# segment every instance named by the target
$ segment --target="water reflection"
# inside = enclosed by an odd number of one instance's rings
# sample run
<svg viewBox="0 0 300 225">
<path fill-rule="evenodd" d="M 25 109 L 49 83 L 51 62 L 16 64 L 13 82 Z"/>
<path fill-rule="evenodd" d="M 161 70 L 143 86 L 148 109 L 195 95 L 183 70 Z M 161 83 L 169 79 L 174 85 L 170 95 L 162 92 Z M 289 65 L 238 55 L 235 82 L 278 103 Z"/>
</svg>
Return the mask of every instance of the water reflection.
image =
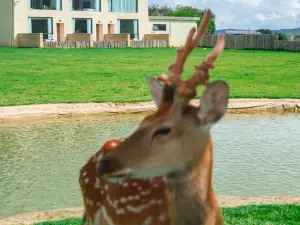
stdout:
<svg viewBox="0 0 300 225">
<path fill-rule="evenodd" d="M 9 123 L 0 125 L 0 147 L 1 151 L 0 170 L 0 198 L 2 203 L 0 207 L 0 217 L 12 215 L 29 211 L 45 210 L 73 206 L 78 206 L 82 204 L 78 181 L 79 170 L 87 160 L 89 154 L 96 152 L 105 140 L 117 137 L 126 137 L 135 129 L 142 116 L 113 116 L 84 119 L 60 119 L 56 121 L 47 122 Z M 214 152 L 214 186 L 218 195 L 262 195 L 287 193 L 292 194 L 300 194 L 300 165 L 299 152 L 300 118 L 295 116 L 261 116 L 229 115 L 213 128 Z"/>
</svg>

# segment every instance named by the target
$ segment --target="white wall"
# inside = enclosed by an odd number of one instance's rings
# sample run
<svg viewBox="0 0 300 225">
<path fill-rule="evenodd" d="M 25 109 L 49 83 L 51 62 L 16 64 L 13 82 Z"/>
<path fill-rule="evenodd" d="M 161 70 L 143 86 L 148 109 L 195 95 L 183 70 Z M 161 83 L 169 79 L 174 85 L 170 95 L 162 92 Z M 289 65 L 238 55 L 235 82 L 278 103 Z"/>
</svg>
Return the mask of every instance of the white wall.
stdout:
<svg viewBox="0 0 300 225">
<path fill-rule="evenodd" d="M 192 28 L 197 26 L 196 21 L 186 20 L 178 20 L 158 19 L 150 19 L 149 22 L 149 33 L 156 34 L 170 34 L 170 45 L 178 47 L 183 45 L 185 43 L 187 36 Z M 166 31 L 153 31 L 152 28 L 153 24 L 166 24 Z"/>
<path fill-rule="evenodd" d="M 10 46 L 12 31 L 13 33 L 13 25 L 12 20 L 13 22 L 12 11 L 12 1 L 10 0 L 0 0 L 0 13 L 1 17 L 0 22 L 0 46 Z"/>
</svg>

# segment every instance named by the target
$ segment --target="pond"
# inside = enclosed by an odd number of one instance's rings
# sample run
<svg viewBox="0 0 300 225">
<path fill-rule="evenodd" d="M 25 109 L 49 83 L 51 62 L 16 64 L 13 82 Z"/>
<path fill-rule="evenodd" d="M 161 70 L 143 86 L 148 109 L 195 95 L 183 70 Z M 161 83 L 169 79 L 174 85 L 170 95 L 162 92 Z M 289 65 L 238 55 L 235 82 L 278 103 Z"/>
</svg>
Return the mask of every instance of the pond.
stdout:
<svg viewBox="0 0 300 225">
<path fill-rule="evenodd" d="M 94 117 L 70 119 L 58 119 L 54 121 L 7 123 L 0 124 L 1 133 L 0 140 L 1 157 L 0 164 L 0 217 L 4 217 L 31 211 L 36 211 L 75 206 L 81 206 L 82 202 L 78 179 L 80 169 L 87 160 L 89 155 L 95 153 L 106 140 L 116 137 L 126 137 L 135 129 L 143 116 L 139 115 L 132 116 L 125 115 L 121 116 Z M 212 132 L 214 144 L 214 172 L 213 177 L 214 187 L 217 195 L 251 195 L 300 194 L 300 159 L 299 155 L 300 117 L 294 116 L 279 116 L 227 115 L 220 123 L 213 128 Z"/>
</svg>

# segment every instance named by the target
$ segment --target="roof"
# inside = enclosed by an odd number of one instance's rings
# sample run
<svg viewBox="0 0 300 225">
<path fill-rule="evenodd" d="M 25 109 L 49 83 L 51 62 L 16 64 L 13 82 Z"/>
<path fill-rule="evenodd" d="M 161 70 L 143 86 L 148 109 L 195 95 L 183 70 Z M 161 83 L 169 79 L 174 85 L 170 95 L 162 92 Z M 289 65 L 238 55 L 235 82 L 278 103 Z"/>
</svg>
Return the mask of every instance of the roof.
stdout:
<svg viewBox="0 0 300 225">
<path fill-rule="evenodd" d="M 172 20 L 183 21 L 199 21 L 200 19 L 200 17 L 181 17 L 165 16 L 149 16 L 149 20 L 163 20 L 168 21 Z"/>
<path fill-rule="evenodd" d="M 225 31 L 225 34 L 239 34 L 243 35 L 248 34 L 255 34 L 259 35 L 262 34 L 262 33 L 254 31 L 242 30 L 234 30 L 230 31 Z"/>
</svg>

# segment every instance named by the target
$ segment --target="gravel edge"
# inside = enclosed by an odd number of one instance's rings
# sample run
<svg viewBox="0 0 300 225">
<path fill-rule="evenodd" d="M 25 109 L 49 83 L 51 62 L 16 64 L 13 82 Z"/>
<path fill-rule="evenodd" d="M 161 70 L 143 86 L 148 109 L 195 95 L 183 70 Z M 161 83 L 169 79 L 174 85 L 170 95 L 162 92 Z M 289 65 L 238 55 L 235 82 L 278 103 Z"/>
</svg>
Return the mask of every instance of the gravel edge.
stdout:
<svg viewBox="0 0 300 225">
<path fill-rule="evenodd" d="M 58 104 L 44 104 L 32 105 L 8 106 L 0 107 L 0 122 L 3 122 L 11 120 L 19 120 L 52 117 L 65 117 L 97 115 L 114 114 L 146 113 L 154 112 L 156 108 L 153 102 L 141 102 L 139 103 L 87 103 L 65 104 L 64 103 Z M 300 115 L 300 99 L 229 99 L 228 112 L 238 114 L 244 113 L 253 114 L 295 114 Z M 190 104 L 199 105 L 199 100 L 192 100 Z"/>
</svg>

